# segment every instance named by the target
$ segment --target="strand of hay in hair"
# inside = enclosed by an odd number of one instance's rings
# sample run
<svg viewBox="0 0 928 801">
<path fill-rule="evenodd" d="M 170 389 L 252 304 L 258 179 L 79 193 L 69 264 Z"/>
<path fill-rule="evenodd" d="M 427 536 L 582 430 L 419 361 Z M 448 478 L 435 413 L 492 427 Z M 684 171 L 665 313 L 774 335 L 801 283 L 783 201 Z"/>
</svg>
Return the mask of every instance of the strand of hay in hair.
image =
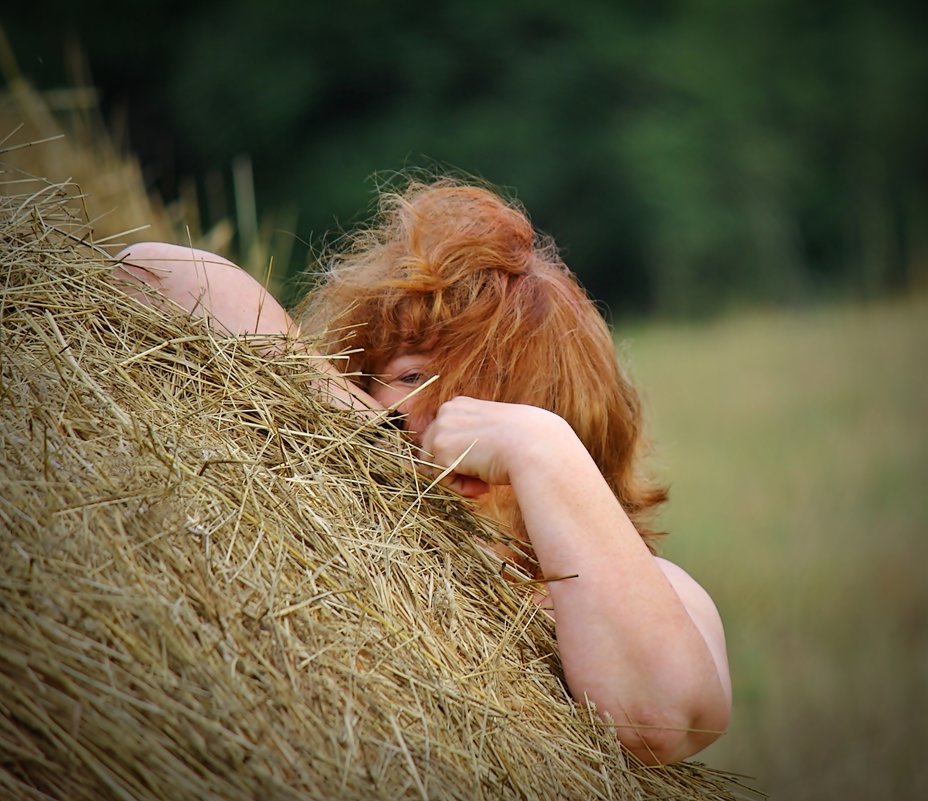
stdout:
<svg viewBox="0 0 928 801">
<path fill-rule="evenodd" d="M 0 197 L 0 317 L 0 450 L 0 796 L 29 799 L 731 799 L 741 795 L 738 782 L 694 764 L 647 770 L 624 756 L 609 728 L 569 699 L 560 678 L 551 623 L 530 603 L 531 590 L 506 581 L 475 540 L 493 535 L 462 504 L 441 491 L 424 495 L 404 463 L 402 438 L 319 404 L 305 386 L 314 369 L 312 358 L 296 354 L 271 362 L 245 341 L 217 339 L 197 321 L 171 319 L 126 297 L 110 282 L 108 257 L 83 241 L 86 231 L 64 187 L 49 185 L 28 197 Z"/>
</svg>

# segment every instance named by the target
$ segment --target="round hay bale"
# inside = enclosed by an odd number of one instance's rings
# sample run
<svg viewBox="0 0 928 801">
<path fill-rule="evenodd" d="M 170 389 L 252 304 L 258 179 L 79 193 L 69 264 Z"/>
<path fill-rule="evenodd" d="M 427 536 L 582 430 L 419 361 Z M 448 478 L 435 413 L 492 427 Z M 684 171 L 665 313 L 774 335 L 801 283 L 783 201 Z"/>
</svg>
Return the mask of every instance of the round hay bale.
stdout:
<svg viewBox="0 0 928 801">
<path fill-rule="evenodd" d="M 305 385 L 316 373 L 312 356 L 293 354 L 270 361 L 246 339 L 218 339 L 198 321 L 168 317 L 123 295 L 110 279 L 111 258 L 90 243 L 90 234 L 65 187 L 49 184 L 29 196 L 0 197 L 0 316 L 0 449 L 0 795 L 32 799 L 728 799 L 744 796 L 738 781 L 694 763 L 647 769 L 622 752 L 610 727 L 570 698 L 560 675 L 552 622 L 531 603 L 531 584 L 512 576 L 477 544 L 493 530 L 450 493 L 421 486 L 402 436 L 323 405 Z"/>
</svg>

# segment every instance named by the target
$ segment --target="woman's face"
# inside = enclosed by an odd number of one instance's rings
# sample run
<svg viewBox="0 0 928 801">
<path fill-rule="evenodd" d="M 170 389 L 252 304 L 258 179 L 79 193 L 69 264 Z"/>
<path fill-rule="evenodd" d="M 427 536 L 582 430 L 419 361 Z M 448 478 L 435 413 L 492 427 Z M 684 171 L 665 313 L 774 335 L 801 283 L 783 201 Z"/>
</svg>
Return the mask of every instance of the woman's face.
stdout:
<svg viewBox="0 0 928 801">
<path fill-rule="evenodd" d="M 416 413 L 412 408 L 414 404 L 407 399 L 413 391 L 435 375 L 432 354 L 425 352 L 420 353 L 402 353 L 390 359 L 383 366 L 378 365 L 370 380 L 368 394 L 384 407 L 394 409 L 405 416 L 403 422 L 403 429 L 409 432 L 411 441 L 417 446 L 421 446 L 421 435 L 432 421 L 434 415 L 430 413 Z M 479 496 L 468 496 L 482 507 L 486 504 L 492 493 L 485 493 Z"/>
<path fill-rule="evenodd" d="M 395 409 L 402 414 L 409 415 L 403 427 L 411 432 L 422 432 L 431 420 L 411 414 L 410 403 L 406 400 L 411 393 L 434 374 L 430 365 L 431 355 L 427 353 L 404 353 L 393 357 L 383 365 L 378 365 L 371 379 L 368 391 L 371 396 L 385 408 Z"/>
</svg>

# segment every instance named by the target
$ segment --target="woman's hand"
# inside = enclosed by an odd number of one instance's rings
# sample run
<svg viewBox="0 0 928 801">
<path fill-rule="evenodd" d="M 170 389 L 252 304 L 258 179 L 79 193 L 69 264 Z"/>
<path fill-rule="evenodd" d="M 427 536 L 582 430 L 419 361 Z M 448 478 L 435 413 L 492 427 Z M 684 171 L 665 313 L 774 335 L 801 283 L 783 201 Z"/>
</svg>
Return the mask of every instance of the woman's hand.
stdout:
<svg viewBox="0 0 928 801">
<path fill-rule="evenodd" d="M 567 424 L 555 414 L 534 406 L 497 402 L 459 396 L 441 405 L 435 417 L 422 434 L 421 447 L 439 467 L 455 466 L 446 483 L 449 487 L 470 498 L 487 491 L 490 485 L 507 485 L 511 483 L 511 471 L 518 468 L 518 456 L 529 443 L 547 442 L 554 450 L 563 440 Z"/>
</svg>

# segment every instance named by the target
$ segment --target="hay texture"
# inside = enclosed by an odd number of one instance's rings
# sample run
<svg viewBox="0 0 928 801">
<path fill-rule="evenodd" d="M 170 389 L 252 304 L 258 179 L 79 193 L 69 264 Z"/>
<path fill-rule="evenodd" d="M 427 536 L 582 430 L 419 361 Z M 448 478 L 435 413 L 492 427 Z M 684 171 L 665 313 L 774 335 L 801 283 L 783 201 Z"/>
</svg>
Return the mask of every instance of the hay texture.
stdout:
<svg viewBox="0 0 928 801">
<path fill-rule="evenodd" d="M 728 799 L 742 796 L 736 782 L 696 764 L 646 769 L 622 753 L 611 729 L 569 698 L 559 673 L 552 623 L 531 604 L 531 586 L 503 575 L 500 563 L 477 545 L 492 531 L 449 493 L 428 490 L 410 469 L 402 436 L 321 404 L 305 385 L 316 370 L 311 356 L 295 354 L 269 361 L 246 339 L 219 339 L 197 321 L 167 316 L 122 294 L 110 279 L 111 258 L 93 244 L 68 187 L 40 183 L 28 195 L 0 197 L 0 267 L 2 271 L 0 539 L 0 797 L 29 799 Z"/>
</svg>

